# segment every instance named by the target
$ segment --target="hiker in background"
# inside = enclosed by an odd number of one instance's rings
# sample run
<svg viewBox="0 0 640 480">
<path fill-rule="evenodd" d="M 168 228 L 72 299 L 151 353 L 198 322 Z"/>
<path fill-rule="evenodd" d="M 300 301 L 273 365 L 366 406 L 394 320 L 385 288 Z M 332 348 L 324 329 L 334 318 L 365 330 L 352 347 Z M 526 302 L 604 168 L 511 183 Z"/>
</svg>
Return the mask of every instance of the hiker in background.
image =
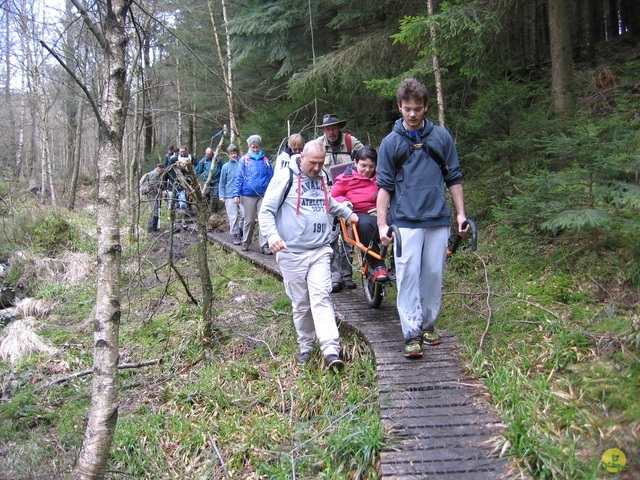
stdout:
<svg viewBox="0 0 640 480">
<path fill-rule="evenodd" d="M 445 196 L 445 185 L 449 190 L 456 212 L 459 234 L 467 233 L 462 226 L 466 220 L 459 160 L 454 140 L 446 129 L 436 125 L 425 117 L 428 107 L 427 88 L 415 78 L 406 78 L 397 89 L 397 105 L 402 117 L 396 121 L 391 132 L 382 141 L 379 152 L 377 171 L 378 179 L 377 221 L 381 241 L 388 246 L 392 240 L 387 236 L 388 224 L 393 223 L 398 227 L 402 243 L 402 256 L 395 259 L 398 292 L 397 297 L 397 308 L 405 341 L 404 356 L 408 358 L 422 358 L 422 345 L 438 345 L 442 341 L 434 329 L 442 301 L 442 284 L 450 226 L 450 208 Z"/>
<path fill-rule="evenodd" d="M 188 201 L 186 188 L 188 180 L 186 166 L 191 163 L 191 156 L 187 152 L 186 147 L 181 146 L 178 155 L 173 155 L 166 173 L 166 178 L 168 210 L 170 212 L 175 209 L 177 203 L 177 211 L 182 216 L 181 225 L 182 229 L 186 229 L 186 221 L 188 213 Z"/>
<path fill-rule="evenodd" d="M 254 230 L 254 226 L 264 193 L 273 175 L 273 169 L 269 160 L 261 148 L 262 138 L 258 135 L 251 135 L 247 140 L 249 151 L 239 159 L 234 179 L 234 185 L 232 193 L 234 203 L 242 205 L 244 218 L 243 223 L 243 235 L 241 247 L 241 251 L 248 251 L 251 243 Z M 268 255 L 272 254 L 259 228 L 259 245 L 263 254 Z"/>
<path fill-rule="evenodd" d="M 233 245 L 240 245 L 242 241 L 243 209 L 241 204 L 233 202 L 233 190 L 235 173 L 238 165 L 238 149 L 235 145 L 230 144 L 227 149 L 229 160 L 222 167 L 220 175 L 219 188 L 219 192 L 220 200 L 224 203 L 229 223 L 229 232 L 233 237 Z"/>
<path fill-rule="evenodd" d="M 193 163 L 191 154 L 188 153 L 186 146 L 180 146 L 177 156 L 172 157 L 175 158 L 175 162 L 179 163 L 181 167 L 185 167 L 187 164 L 191 164 Z M 174 163 L 173 160 L 172 158 L 172 163 Z"/>
<path fill-rule="evenodd" d="M 211 213 L 217 213 L 218 209 L 219 185 L 221 170 L 224 162 L 219 158 L 213 159 L 213 149 L 209 147 L 205 151 L 205 155 L 198 163 L 195 169 L 195 174 L 198 179 L 204 182 L 206 182 L 209 177 L 209 173 L 211 169 L 212 163 L 214 164 L 212 176 L 205 188 L 205 196 Z"/>
<path fill-rule="evenodd" d="M 164 160 L 165 160 L 164 165 L 165 168 L 168 168 L 171 162 L 171 160 L 176 154 L 175 147 L 173 146 L 169 146 L 168 151 L 165 155 Z"/>
<path fill-rule="evenodd" d="M 326 151 L 325 163 L 324 165 L 325 169 L 333 165 L 352 162 L 351 153 L 354 150 L 360 150 L 364 146 L 356 137 L 349 133 L 342 133 L 342 129 L 346 124 L 346 120 L 341 120 L 333 113 L 324 115 L 322 124 L 316 126 L 321 129 L 322 127 L 324 134 L 316 139 L 321 141 L 325 147 Z"/>
<path fill-rule="evenodd" d="M 352 162 L 351 152 L 357 150 L 361 150 L 364 146 L 357 138 L 349 133 L 342 133 L 341 129 L 346 125 L 346 120 L 341 120 L 334 114 L 325 114 L 322 123 L 318 127 L 323 129 L 324 134 L 316 139 L 322 142 L 326 150 L 324 166 L 326 170 L 333 165 Z M 344 288 L 355 289 L 356 285 L 352 279 L 352 270 L 350 260 L 352 253 L 351 247 L 341 246 L 340 241 L 340 228 L 338 224 L 334 224 L 332 232 L 332 239 L 331 244 L 333 251 L 331 266 L 332 286 L 332 293 L 337 293 Z"/>
<path fill-rule="evenodd" d="M 147 229 L 149 233 L 159 231 L 159 220 L 164 182 L 164 164 L 160 163 L 151 171 L 145 175 L 145 179 L 141 181 L 141 193 L 145 195 L 149 206 L 149 211 L 150 217 Z"/>
<path fill-rule="evenodd" d="M 274 168 L 274 173 L 279 171 L 280 169 L 288 167 L 291 159 L 293 157 L 300 154 L 302 152 L 305 142 L 304 138 L 300 133 L 295 133 L 290 136 L 287 144 L 284 148 L 282 152 L 278 156 Z"/>
<path fill-rule="evenodd" d="M 294 325 L 296 329 L 300 351 L 297 361 L 304 364 L 308 362 L 316 336 L 327 367 L 340 370 L 345 365 L 340 358 L 340 341 L 332 302 L 329 295 L 331 249 L 329 245 L 332 216 L 339 215 L 354 225 L 359 219 L 347 206 L 335 201 L 329 194 L 326 175 L 323 170 L 325 148 L 318 140 L 306 144 L 297 162 L 291 162 L 290 171 L 282 169 L 274 178 L 266 192 L 259 216 L 260 227 L 268 241 L 269 247 L 274 254 L 282 275 L 286 291 L 292 303 Z"/>
</svg>

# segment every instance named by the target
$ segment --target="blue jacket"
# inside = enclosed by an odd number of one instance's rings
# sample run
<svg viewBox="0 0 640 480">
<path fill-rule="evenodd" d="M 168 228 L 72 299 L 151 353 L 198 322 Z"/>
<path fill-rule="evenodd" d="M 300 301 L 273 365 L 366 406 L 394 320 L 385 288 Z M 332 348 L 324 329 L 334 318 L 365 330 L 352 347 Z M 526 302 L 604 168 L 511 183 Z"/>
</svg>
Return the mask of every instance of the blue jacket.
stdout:
<svg viewBox="0 0 640 480">
<path fill-rule="evenodd" d="M 236 169 L 232 194 L 233 197 L 246 196 L 252 197 L 263 196 L 273 175 L 273 169 L 268 158 L 264 154 L 261 149 L 257 154 L 247 153 L 238 159 L 238 168 Z"/>
<path fill-rule="evenodd" d="M 211 166 L 212 160 L 205 155 L 198 163 L 195 169 L 196 176 L 199 180 L 204 182 L 208 177 Z M 215 163 L 214 170 L 211 180 L 208 184 L 212 186 L 218 184 L 223 163 L 222 159 L 217 158 Z"/>
<path fill-rule="evenodd" d="M 228 162 L 223 165 L 221 171 L 220 175 L 219 188 L 219 198 L 224 199 L 233 198 L 233 194 L 232 194 L 234 186 L 235 175 L 238 165 L 238 161 L 236 158 L 235 160 L 230 157 Z"/>
<path fill-rule="evenodd" d="M 448 131 L 428 120 L 415 139 L 404 127 L 402 118 L 396 121 L 392 132 L 383 139 L 379 150 L 377 168 L 377 185 L 391 193 L 390 206 L 390 222 L 400 227 L 415 228 L 450 225 L 450 208 L 445 196 L 445 187 L 461 183 L 462 175 L 455 143 Z M 422 149 L 412 147 L 421 143 L 425 146 Z M 405 160 L 400 169 L 396 168 Z"/>
</svg>

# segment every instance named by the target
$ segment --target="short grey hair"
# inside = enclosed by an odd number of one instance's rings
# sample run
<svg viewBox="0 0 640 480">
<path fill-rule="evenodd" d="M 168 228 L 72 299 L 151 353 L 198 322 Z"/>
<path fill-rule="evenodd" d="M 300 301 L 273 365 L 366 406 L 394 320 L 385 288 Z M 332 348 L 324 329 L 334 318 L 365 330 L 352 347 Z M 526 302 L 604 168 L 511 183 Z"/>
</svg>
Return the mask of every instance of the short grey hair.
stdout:
<svg viewBox="0 0 640 480">
<path fill-rule="evenodd" d="M 303 154 L 305 155 L 311 150 L 315 150 L 319 152 L 326 153 L 326 148 L 324 144 L 320 140 L 316 139 L 305 143 L 303 150 Z"/>
<path fill-rule="evenodd" d="M 250 136 L 247 139 L 247 143 L 249 147 L 253 145 L 261 145 L 262 141 L 262 139 L 259 135 L 255 134 Z"/>
</svg>

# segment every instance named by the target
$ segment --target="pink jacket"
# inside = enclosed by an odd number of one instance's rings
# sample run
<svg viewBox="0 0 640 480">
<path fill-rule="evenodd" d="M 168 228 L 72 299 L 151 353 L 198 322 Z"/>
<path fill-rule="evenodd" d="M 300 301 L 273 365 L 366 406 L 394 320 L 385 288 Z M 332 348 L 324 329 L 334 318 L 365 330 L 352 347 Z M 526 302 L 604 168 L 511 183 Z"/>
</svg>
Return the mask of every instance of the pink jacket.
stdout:
<svg viewBox="0 0 640 480">
<path fill-rule="evenodd" d="M 377 178 L 377 174 L 370 178 L 364 176 L 358 173 L 354 167 L 337 177 L 331 189 L 331 196 L 335 198 L 338 202 L 343 202 L 348 199 L 353 205 L 353 211 L 357 213 L 366 213 L 370 210 L 376 208 L 376 204 L 378 189 L 376 182 Z"/>
</svg>

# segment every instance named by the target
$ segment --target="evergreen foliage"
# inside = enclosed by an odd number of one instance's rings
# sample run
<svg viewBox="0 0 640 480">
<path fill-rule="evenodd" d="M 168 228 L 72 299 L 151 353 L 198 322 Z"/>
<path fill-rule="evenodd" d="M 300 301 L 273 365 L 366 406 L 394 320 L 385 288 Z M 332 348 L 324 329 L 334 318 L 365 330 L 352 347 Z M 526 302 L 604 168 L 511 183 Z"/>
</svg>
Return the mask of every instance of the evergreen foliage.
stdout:
<svg viewBox="0 0 640 480">
<path fill-rule="evenodd" d="M 496 41 L 501 28 L 499 16 L 505 14 L 507 2 L 489 2 L 481 0 L 470 2 L 442 2 L 441 11 L 431 17 L 427 15 L 407 16 L 401 20 L 399 32 L 391 36 L 394 40 L 408 46 L 410 50 L 418 53 L 420 57 L 431 58 L 435 55 L 439 55 L 446 70 L 450 69 L 469 78 L 475 78 L 489 76 L 494 72 L 496 50 L 499 46 Z M 434 39 L 430 34 L 430 26 L 435 26 L 437 35 Z"/>
</svg>

